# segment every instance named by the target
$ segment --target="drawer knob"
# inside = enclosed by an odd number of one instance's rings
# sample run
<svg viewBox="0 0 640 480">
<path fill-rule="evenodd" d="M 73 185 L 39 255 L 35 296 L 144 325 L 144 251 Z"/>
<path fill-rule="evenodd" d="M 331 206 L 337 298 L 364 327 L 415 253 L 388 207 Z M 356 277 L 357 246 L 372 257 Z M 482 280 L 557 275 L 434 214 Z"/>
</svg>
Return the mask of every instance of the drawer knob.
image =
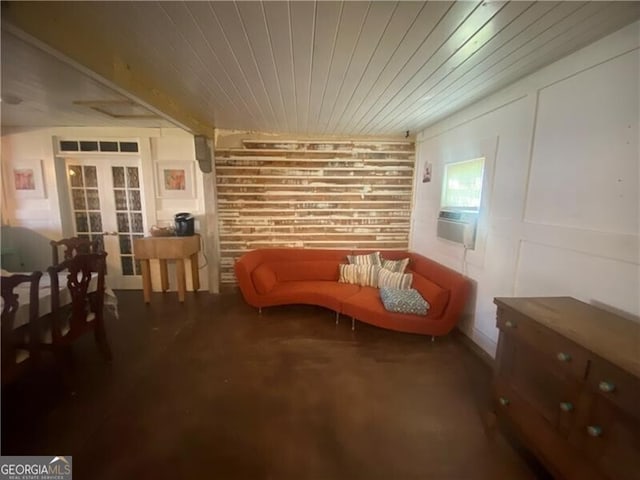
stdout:
<svg viewBox="0 0 640 480">
<path fill-rule="evenodd" d="M 561 402 L 560 405 L 560 409 L 565 412 L 569 412 L 573 411 L 574 407 L 572 403 L 568 402 Z"/>
<path fill-rule="evenodd" d="M 587 427 L 587 433 L 592 437 L 599 437 L 603 434 L 601 426 L 591 425 Z"/>
<path fill-rule="evenodd" d="M 505 323 L 505 326 L 509 328 L 515 328 L 516 326 L 511 320 L 507 320 Z"/>
<path fill-rule="evenodd" d="M 507 406 L 511 403 L 510 402 L 507 398 L 503 397 L 501 397 L 500 396 L 499 401 L 502 406 Z"/>
<path fill-rule="evenodd" d="M 563 352 L 559 352 L 557 355 L 557 359 L 562 362 L 569 362 L 571 359 L 572 358 L 570 354 Z"/>
<path fill-rule="evenodd" d="M 615 386 L 612 382 L 603 381 L 599 383 L 599 388 L 602 392 L 609 393 L 614 391 L 615 390 Z"/>
</svg>

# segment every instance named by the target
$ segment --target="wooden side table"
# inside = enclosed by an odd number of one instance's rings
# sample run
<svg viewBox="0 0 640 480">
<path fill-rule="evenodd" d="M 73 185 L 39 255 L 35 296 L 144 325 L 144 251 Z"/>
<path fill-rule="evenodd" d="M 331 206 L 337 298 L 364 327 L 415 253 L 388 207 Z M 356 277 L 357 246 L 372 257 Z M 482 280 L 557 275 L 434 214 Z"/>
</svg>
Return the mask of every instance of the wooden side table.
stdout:
<svg viewBox="0 0 640 480">
<path fill-rule="evenodd" d="M 200 235 L 186 237 L 146 237 L 134 240 L 133 246 L 135 259 L 141 261 L 144 299 L 145 303 L 150 302 L 152 288 L 149 259 L 158 259 L 160 264 L 161 287 L 163 292 L 167 291 L 169 287 L 167 265 L 167 260 L 176 260 L 176 271 L 178 296 L 179 302 L 184 302 L 186 287 L 185 268 L 184 259 L 191 258 L 191 273 L 194 292 L 199 289 L 198 256 L 200 249 Z"/>
</svg>

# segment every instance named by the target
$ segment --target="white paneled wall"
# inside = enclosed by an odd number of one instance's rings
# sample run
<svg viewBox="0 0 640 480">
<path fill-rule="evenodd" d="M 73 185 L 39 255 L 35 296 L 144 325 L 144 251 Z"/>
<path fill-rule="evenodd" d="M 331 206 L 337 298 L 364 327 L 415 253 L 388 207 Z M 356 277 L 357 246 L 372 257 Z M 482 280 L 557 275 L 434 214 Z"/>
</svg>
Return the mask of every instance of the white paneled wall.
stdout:
<svg viewBox="0 0 640 480">
<path fill-rule="evenodd" d="M 461 325 L 462 330 L 489 353 L 494 354 L 497 338 L 493 298 L 497 296 L 534 296 L 567 295 L 627 314 L 637 320 L 640 314 L 639 172 L 638 136 L 640 47 L 639 24 L 635 23 L 549 66 L 420 133 L 418 137 L 417 168 L 421 170 L 426 162 L 433 162 L 433 181 L 425 184 L 416 181 L 410 248 L 467 273 L 476 283 L 475 296 Z M 446 162 L 471 158 L 479 153 L 488 157 L 478 247 L 464 258 L 463 248 L 436 238 L 436 218 L 439 205 L 443 167 Z"/>
<path fill-rule="evenodd" d="M 638 232 L 638 163 L 626 161 L 638 152 L 637 120 L 638 116 L 638 68 L 637 53 L 628 53 L 562 81 L 540 89 L 527 204 L 525 218 L 527 222 L 568 226 L 597 231 L 634 234 Z"/>
<path fill-rule="evenodd" d="M 181 212 L 190 212 L 196 217 L 195 228 L 196 232 L 204 232 L 203 221 L 205 211 L 204 202 L 202 174 L 195 159 L 195 150 L 193 136 L 188 134 L 182 135 L 178 134 L 150 138 L 155 184 L 155 194 L 156 222 L 161 225 L 173 224 L 174 214 Z M 187 198 L 168 198 L 163 196 L 158 184 L 159 180 L 159 169 L 164 165 L 183 165 L 193 174 L 193 193 Z M 151 260 L 151 270 L 154 290 L 159 290 L 159 280 L 160 276 L 159 263 Z M 175 291 L 175 263 L 169 262 L 169 274 L 170 288 Z M 206 290 L 208 285 L 207 276 L 202 268 L 200 274 L 201 288 Z M 206 262 L 202 253 L 199 255 L 199 265 L 204 266 Z M 187 288 L 192 289 L 191 278 L 187 278 Z M 188 272 L 190 269 L 190 260 L 186 260 L 185 264 Z"/>
<path fill-rule="evenodd" d="M 155 166 L 154 175 L 158 175 L 158 166 L 167 163 L 184 163 L 194 176 L 194 188 L 193 195 L 188 198 L 171 198 L 163 197 L 156 184 L 156 208 L 158 221 L 172 221 L 175 213 L 184 211 L 194 213 L 199 223 L 201 216 L 204 212 L 204 204 L 202 188 L 202 174 L 195 160 L 194 140 L 190 134 L 185 136 L 168 136 L 151 138 L 151 151 Z"/>
<path fill-rule="evenodd" d="M 3 258 L 10 266 L 28 270 L 44 268 L 50 264 L 51 256 L 48 240 L 56 237 L 61 231 L 61 217 L 58 205 L 58 191 L 53 160 L 53 143 L 51 137 L 45 129 L 35 129 L 24 133 L 6 134 L 2 135 L 2 177 L 3 201 L 6 205 L 3 209 L 3 226 L 8 225 L 12 226 L 11 235 L 7 235 L 9 229 L 3 228 L 3 250 L 16 250 L 10 257 Z M 43 196 L 39 198 L 21 198 L 13 188 L 11 173 L 14 168 L 21 168 L 26 162 L 35 162 L 42 169 Z M 29 251 L 30 255 L 20 255 L 19 249 Z"/>
</svg>

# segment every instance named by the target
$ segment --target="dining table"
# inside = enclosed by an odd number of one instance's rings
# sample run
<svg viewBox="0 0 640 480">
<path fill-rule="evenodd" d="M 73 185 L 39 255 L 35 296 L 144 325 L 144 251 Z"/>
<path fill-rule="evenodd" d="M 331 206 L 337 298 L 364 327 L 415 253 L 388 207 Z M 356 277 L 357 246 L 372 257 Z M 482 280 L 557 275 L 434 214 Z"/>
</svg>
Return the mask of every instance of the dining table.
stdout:
<svg viewBox="0 0 640 480">
<path fill-rule="evenodd" d="M 14 289 L 14 293 L 18 295 L 18 301 L 19 305 L 13 325 L 14 329 L 20 327 L 29 323 L 30 285 L 27 283 L 23 283 Z M 52 312 L 51 300 L 52 296 L 51 282 L 51 278 L 48 274 L 44 274 L 40 279 L 39 288 L 39 295 L 38 316 L 42 317 Z M 68 281 L 68 272 L 62 272 L 58 274 L 58 279 L 60 306 L 70 304 L 72 300 L 70 291 L 67 285 Z M 107 287 L 105 290 L 105 299 L 104 304 L 105 308 L 113 313 L 116 318 L 118 317 L 117 298 L 113 290 Z M 97 275 L 92 275 L 88 289 L 89 293 L 97 290 Z M 26 274 L 23 272 L 8 272 L 2 269 L 1 276 L 3 277 L 15 274 Z M 4 306 L 4 301 L 0 298 L 0 309 Z"/>
</svg>

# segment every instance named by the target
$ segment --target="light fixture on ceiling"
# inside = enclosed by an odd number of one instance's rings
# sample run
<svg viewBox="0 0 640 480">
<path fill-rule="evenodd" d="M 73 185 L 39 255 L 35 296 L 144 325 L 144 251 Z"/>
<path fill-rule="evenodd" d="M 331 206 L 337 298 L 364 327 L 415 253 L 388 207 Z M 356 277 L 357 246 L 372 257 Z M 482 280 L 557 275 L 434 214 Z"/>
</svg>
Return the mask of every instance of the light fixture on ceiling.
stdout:
<svg viewBox="0 0 640 480">
<path fill-rule="evenodd" d="M 160 117 L 154 113 L 130 100 L 100 100 L 96 101 L 74 101 L 73 105 L 85 106 L 105 115 L 118 119 L 158 119 Z"/>
</svg>

